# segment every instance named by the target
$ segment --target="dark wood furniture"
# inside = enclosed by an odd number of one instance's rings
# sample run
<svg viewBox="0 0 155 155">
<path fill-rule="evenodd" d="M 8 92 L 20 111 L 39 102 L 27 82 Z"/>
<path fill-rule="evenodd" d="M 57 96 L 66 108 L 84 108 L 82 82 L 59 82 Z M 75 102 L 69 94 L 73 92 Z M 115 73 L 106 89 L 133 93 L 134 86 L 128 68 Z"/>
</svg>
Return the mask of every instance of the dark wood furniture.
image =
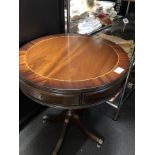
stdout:
<svg viewBox="0 0 155 155">
<path fill-rule="evenodd" d="M 37 39 L 32 41 L 20 48 L 20 59 L 19 63 L 20 75 L 20 87 L 23 92 L 30 98 L 35 101 L 41 104 L 45 105 L 49 107 L 55 107 L 67 109 L 65 113 L 57 117 L 60 121 L 64 118 L 64 128 L 60 138 L 52 155 L 57 154 L 57 153 L 62 143 L 65 133 L 69 121 L 74 122 L 92 139 L 96 141 L 97 143 L 102 144 L 103 140 L 97 137 L 85 128 L 81 123 L 79 117 L 76 112 L 78 108 L 79 109 L 87 108 L 102 103 L 114 95 L 122 85 L 125 77 L 128 70 L 128 66 L 129 62 L 128 57 L 121 47 L 111 42 L 104 40 L 96 40 L 90 37 L 83 36 L 79 35 L 52 35 Z M 44 116 L 43 119 L 46 120 L 52 120 L 54 119 L 48 116 Z"/>
</svg>

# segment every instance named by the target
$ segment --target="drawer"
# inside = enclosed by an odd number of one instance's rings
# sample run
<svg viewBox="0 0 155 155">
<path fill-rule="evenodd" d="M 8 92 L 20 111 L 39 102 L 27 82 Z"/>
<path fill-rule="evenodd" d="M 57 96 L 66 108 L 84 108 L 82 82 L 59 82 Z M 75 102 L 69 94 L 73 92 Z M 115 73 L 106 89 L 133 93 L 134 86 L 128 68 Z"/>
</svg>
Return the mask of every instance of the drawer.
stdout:
<svg viewBox="0 0 155 155">
<path fill-rule="evenodd" d="M 52 106 L 63 106 L 61 107 L 70 106 L 75 106 L 79 105 L 79 98 L 80 100 L 79 94 L 65 94 L 50 92 L 38 89 L 33 87 L 29 85 L 24 82 L 20 82 L 20 87 L 23 92 L 29 97 L 32 99 L 33 98 L 35 99 L 33 100 L 37 100 L 43 103 L 42 104 L 46 103 L 45 104 L 45 105 Z"/>
<path fill-rule="evenodd" d="M 105 101 L 109 99 L 115 95 L 120 89 L 122 86 L 122 82 L 118 84 L 117 84 L 112 87 L 106 88 L 108 89 L 104 89 L 97 91 L 91 92 L 83 94 L 83 103 L 84 105 L 89 104 L 96 104 L 98 102 Z"/>
</svg>

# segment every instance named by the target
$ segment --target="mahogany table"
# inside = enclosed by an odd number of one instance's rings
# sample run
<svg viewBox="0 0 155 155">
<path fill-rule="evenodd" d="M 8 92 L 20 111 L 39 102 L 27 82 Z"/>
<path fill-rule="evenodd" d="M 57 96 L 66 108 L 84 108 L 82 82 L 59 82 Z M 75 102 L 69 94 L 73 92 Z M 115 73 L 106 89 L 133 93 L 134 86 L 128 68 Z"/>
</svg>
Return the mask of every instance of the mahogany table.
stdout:
<svg viewBox="0 0 155 155">
<path fill-rule="evenodd" d="M 21 90 L 30 98 L 38 103 L 51 107 L 63 108 L 67 110 L 59 116 L 58 115 L 56 120 L 64 120 L 64 127 L 61 134 L 60 138 L 53 152 L 53 155 L 57 154 L 60 148 L 69 122 L 75 122 L 84 132 L 88 136 L 99 144 L 103 144 L 103 140 L 99 138 L 92 133 L 81 124 L 79 116 L 77 113 L 77 109 L 81 109 L 90 107 L 102 103 L 107 100 L 115 94 L 121 87 L 124 81 L 128 68 L 129 62 L 128 57 L 121 47 L 111 42 L 104 40 L 96 40 L 90 37 L 79 35 L 51 35 L 34 40 L 28 43 L 20 48 L 19 58 L 20 86 Z M 53 117 L 47 115 L 43 117 L 44 122 L 48 120 L 53 121 Z"/>
</svg>

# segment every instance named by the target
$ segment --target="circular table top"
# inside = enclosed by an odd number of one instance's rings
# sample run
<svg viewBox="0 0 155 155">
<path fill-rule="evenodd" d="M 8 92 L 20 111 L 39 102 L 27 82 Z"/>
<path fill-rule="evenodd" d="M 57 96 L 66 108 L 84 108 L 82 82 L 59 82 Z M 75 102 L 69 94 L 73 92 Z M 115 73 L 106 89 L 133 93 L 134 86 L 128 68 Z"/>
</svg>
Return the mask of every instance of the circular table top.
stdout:
<svg viewBox="0 0 155 155">
<path fill-rule="evenodd" d="M 107 85 L 115 81 L 124 76 L 127 71 L 129 61 L 126 53 L 117 45 L 111 42 L 104 40 L 96 40 L 90 37 L 83 36 L 79 35 L 51 35 L 34 40 L 28 43 L 20 48 L 20 64 L 19 68 L 20 70 L 20 76 L 23 80 L 28 82 L 38 87 L 42 88 L 51 89 L 70 90 L 89 89 Z"/>
</svg>

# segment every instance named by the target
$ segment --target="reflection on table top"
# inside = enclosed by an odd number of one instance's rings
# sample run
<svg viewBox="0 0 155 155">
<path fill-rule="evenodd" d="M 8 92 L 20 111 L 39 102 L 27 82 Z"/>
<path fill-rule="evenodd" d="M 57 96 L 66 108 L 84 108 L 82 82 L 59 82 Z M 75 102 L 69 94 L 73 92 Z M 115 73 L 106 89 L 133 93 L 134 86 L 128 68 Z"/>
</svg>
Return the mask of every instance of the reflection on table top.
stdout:
<svg viewBox="0 0 155 155">
<path fill-rule="evenodd" d="M 126 54 L 119 46 L 111 42 L 104 40 L 96 40 L 90 37 L 83 36 L 79 35 L 54 35 L 40 38 L 30 42 L 24 46 L 20 50 L 20 75 L 23 80 L 29 81 L 36 85 L 64 89 L 78 89 L 98 87 L 98 86 L 107 84 L 118 79 L 126 73 L 128 66 L 128 58 Z M 116 71 L 121 68 L 123 72 L 118 72 Z"/>
</svg>

